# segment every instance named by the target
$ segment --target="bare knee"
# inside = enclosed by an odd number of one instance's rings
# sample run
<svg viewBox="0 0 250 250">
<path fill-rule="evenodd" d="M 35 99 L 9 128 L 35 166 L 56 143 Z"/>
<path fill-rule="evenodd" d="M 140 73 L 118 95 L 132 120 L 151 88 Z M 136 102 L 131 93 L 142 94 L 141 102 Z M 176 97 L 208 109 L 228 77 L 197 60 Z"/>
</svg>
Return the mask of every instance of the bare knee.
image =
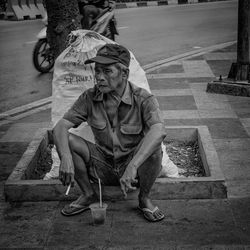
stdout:
<svg viewBox="0 0 250 250">
<path fill-rule="evenodd" d="M 76 154 L 83 158 L 83 160 L 87 163 L 89 160 L 90 155 L 88 147 L 86 142 L 80 137 L 73 134 L 69 134 L 69 146 L 73 157 L 75 153 Z"/>
</svg>

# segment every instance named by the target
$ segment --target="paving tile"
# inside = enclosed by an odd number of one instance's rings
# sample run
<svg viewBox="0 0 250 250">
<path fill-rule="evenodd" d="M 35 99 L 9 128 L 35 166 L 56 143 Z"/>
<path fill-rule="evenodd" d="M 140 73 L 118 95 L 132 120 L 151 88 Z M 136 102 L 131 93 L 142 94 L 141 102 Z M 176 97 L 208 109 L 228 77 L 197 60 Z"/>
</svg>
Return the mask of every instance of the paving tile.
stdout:
<svg viewBox="0 0 250 250">
<path fill-rule="evenodd" d="M 250 127 L 245 127 L 245 129 L 249 137 L 250 137 Z"/>
<path fill-rule="evenodd" d="M 208 100 L 214 101 L 219 103 L 223 102 L 227 102 L 228 104 L 228 97 L 227 95 L 211 93 L 206 92 L 207 83 L 191 83 L 188 85 L 190 85 L 193 95 L 194 95 L 201 99 L 206 98 Z"/>
<path fill-rule="evenodd" d="M 208 118 L 220 119 L 227 118 L 238 118 L 237 114 L 231 109 L 227 110 L 223 109 L 209 110 L 211 109 L 199 109 L 198 111 L 201 118 L 205 119 Z"/>
<path fill-rule="evenodd" d="M 112 220 L 112 214 L 108 209 L 107 213 L 107 217 L 106 221 L 104 225 L 96 226 L 92 225 L 92 220 L 90 211 L 87 211 L 81 214 L 71 217 L 67 217 L 60 215 L 60 212 L 57 213 L 56 218 L 51 229 L 50 234 L 48 238 L 47 247 L 51 248 L 56 247 L 61 247 L 65 246 L 78 247 L 80 246 L 89 249 L 92 247 L 103 247 L 109 244 L 110 240 L 110 236 Z"/>
<path fill-rule="evenodd" d="M 182 79 L 150 79 L 148 80 L 149 84 L 151 90 L 166 89 L 189 89 L 188 81 L 186 81 Z"/>
<path fill-rule="evenodd" d="M 234 44 L 221 49 L 219 49 L 215 51 L 211 52 L 213 53 L 224 52 L 224 53 L 233 52 L 237 51 L 237 43 L 235 42 Z"/>
<path fill-rule="evenodd" d="M 234 96 L 230 96 L 229 94 L 228 99 L 229 101 L 232 107 L 232 108 L 239 109 L 250 108 L 250 98 L 248 97 Z"/>
<path fill-rule="evenodd" d="M 226 78 L 227 78 L 228 74 L 229 74 L 232 63 L 236 61 L 232 60 L 219 60 L 213 61 L 209 60 L 207 62 L 211 69 L 214 75 L 219 79 L 220 75 L 223 79 Z"/>
<path fill-rule="evenodd" d="M 156 90 L 152 90 L 152 93 L 156 96 L 185 96 L 192 95 L 192 93 L 190 89 L 158 89 Z"/>
<path fill-rule="evenodd" d="M 244 108 L 236 109 L 234 108 L 235 113 L 236 113 L 239 118 L 249 118 L 250 116 L 250 108 Z"/>
<path fill-rule="evenodd" d="M 242 243 L 245 244 L 250 244 L 250 236 L 249 238 L 250 232 L 250 198 L 245 198 L 247 199 L 231 199 L 229 200 L 233 215 L 236 222 L 236 224 L 240 229 L 241 235 L 240 233 Z"/>
<path fill-rule="evenodd" d="M 228 102 L 224 101 L 217 101 L 212 98 L 209 98 L 211 97 L 207 95 L 202 93 L 203 94 L 199 94 L 195 93 L 193 95 L 198 109 L 203 110 L 226 110 L 232 112 L 230 113 L 234 113 L 234 112 L 231 106 Z"/>
<path fill-rule="evenodd" d="M 207 87 L 207 82 L 192 82 L 190 83 L 189 84 L 189 85 L 192 91 L 192 93 L 196 92 L 200 93 L 204 92 L 205 94 Z"/>
<path fill-rule="evenodd" d="M 237 139 L 223 139 L 213 140 L 220 162 L 221 168 L 223 172 L 226 179 L 229 180 L 241 180 L 250 178 L 250 167 L 249 169 L 250 161 L 250 143 L 249 139 L 240 138 L 235 138 Z"/>
<path fill-rule="evenodd" d="M 228 53 L 223 52 L 219 52 L 209 53 L 204 55 L 204 59 L 208 61 L 211 60 L 220 60 L 224 61 L 233 60 L 237 59 L 237 54 L 234 50 L 234 52 L 226 52 Z"/>
<path fill-rule="evenodd" d="M 33 139 L 35 134 L 39 128 L 43 128 L 48 126 L 48 122 L 42 122 L 40 123 L 17 123 L 13 124 L 5 134 L 1 137 L 0 142 L 29 142 Z"/>
<path fill-rule="evenodd" d="M 250 127 L 250 118 L 244 118 L 240 119 L 240 121 L 244 127 Z"/>
<path fill-rule="evenodd" d="M 214 77 L 214 75 L 209 66 L 205 60 L 199 60 L 197 61 L 183 61 L 183 67 L 186 74 L 186 77 Z"/>
<path fill-rule="evenodd" d="M 162 97 L 164 96 L 158 96 L 157 98 L 160 105 L 160 109 L 163 110 L 196 110 L 197 108 L 193 96 L 168 96 Z"/>
<path fill-rule="evenodd" d="M 200 119 L 167 119 L 169 120 L 165 120 L 165 125 L 168 126 L 199 126 L 204 125 L 204 122 Z"/>
<path fill-rule="evenodd" d="M 150 73 L 153 74 L 168 73 L 184 73 L 184 71 L 183 67 L 181 63 L 177 64 L 175 64 L 167 66 L 158 67 L 158 68 L 152 71 L 150 69 Z"/>
<path fill-rule="evenodd" d="M 6 180 L 13 170 L 19 160 L 20 160 L 28 145 L 28 142 L 0 142 L 0 180 Z"/>
<path fill-rule="evenodd" d="M 0 219 L 1 225 L 4 225 L 4 227 L 0 227 L 0 246 L 7 247 L 15 247 L 21 249 L 34 248 L 38 248 L 44 245 L 46 241 L 48 233 L 52 224 L 54 213 L 57 206 L 57 202 L 36 202 L 34 203 L 16 203 L 12 205 L 8 205 L 4 210 Z"/>
<path fill-rule="evenodd" d="M 113 216 L 113 220 L 111 241 L 111 245 L 126 245 L 130 247 L 140 247 L 144 246 L 151 247 L 156 245 L 156 249 L 163 247 L 164 245 L 169 247 L 174 246 L 178 237 L 175 232 L 175 227 L 171 217 L 168 213 L 168 209 L 166 203 L 161 201 L 154 201 L 157 206 L 166 214 L 166 218 L 162 221 L 158 223 L 150 223 L 145 220 L 140 211 L 136 209 L 138 203 L 134 201 L 129 203 L 125 202 L 119 202 L 115 203 L 115 210 Z"/>
<path fill-rule="evenodd" d="M 198 110 L 162 110 L 163 119 L 167 119 L 165 120 L 172 119 L 198 119 L 200 118 Z"/>
<path fill-rule="evenodd" d="M 205 125 L 207 125 L 209 129 L 211 135 L 213 139 L 233 138 L 247 138 L 248 136 L 245 129 L 244 128 L 238 119 L 230 119 L 219 118 L 215 119 L 203 119 Z"/>
<path fill-rule="evenodd" d="M 243 198 L 250 197 L 250 179 L 237 179 L 235 180 L 228 180 L 226 181 L 227 191 L 227 197 L 230 198 Z"/>
<path fill-rule="evenodd" d="M 199 244 L 200 245 L 219 245 L 221 244 L 226 245 L 239 244 L 241 243 L 240 238 L 238 235 L 236 226 L 230 212 L 231 212 L 227 200 L 191 200 L 189 201 L 181 201 L 177 202 L 171 209 L 175 223 L 176 229 L 176 233 L 181 236 L 178 240 L 178 245 L 194 244 L 197 248 Z"/>
<path fill-rule="evenodd" d="M 5 200 L 4 191 L 4 184 L 5 182 L 4 181 L 0 181 L 0 207 L 2 206 L 1 202 L 2 204 Z M 0 210 L 0 215 L 1 213 L 1 208 Z"/>
</svg>

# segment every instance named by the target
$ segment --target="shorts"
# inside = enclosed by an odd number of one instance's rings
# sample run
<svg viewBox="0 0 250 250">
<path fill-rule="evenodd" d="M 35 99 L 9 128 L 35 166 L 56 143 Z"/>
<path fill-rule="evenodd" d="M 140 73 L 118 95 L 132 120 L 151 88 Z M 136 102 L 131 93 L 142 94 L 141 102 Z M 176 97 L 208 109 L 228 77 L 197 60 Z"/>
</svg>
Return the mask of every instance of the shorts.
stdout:
<svg viewBox="0 0 250 250">
<path fill-rule="evenodd" d="M 132 159 L 134 155 L 134 152 L 125 157 L 118 162 L 115 162 L 113 157 L 108 157 L 99 149 L 97 145 L 93 143 L 86 140 L 84 140 L 88 147 L 90 154 L 90 159 L 88 163 L 86 165 L 88 171 L 88 175 L 90 180 L 96 183 L 98 183 L 98 178 L 100 178 L 101 182 L 103 185 L 112 186 L 119 186 L 120 182 L 119 181 L 123 174 L 127 166 Z"/>
</svg>

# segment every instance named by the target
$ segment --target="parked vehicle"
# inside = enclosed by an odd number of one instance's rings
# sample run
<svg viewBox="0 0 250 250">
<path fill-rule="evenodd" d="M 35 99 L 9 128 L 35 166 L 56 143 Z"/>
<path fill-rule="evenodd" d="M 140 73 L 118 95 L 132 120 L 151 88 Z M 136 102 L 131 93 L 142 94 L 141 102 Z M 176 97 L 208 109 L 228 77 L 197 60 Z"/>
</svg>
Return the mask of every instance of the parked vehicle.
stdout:
<svg viewBox="0 0 250 250">
<path fill-rule="evenodd" d="M 53 52 L 50 47 L 47 38 L 47 13 L 43 20 L 45 27 L 38 33 L 37 38 L 38 40 L 35 45 L 33 52 L 33 63 L 36 70 L 42 73 L 47 73 L 53 68 L 55 60 L 54 59 Z M 98 17 L 94 20 L 92 25 L 90 29 L 97 32 L 106 37 L 112 40 L 115 40 L 115 35 L 119 35 L 116 26 L 116 21 L 114 13 L 115 8 L 113 4 L 104 9 L 103 10 Z"/>
</svg>

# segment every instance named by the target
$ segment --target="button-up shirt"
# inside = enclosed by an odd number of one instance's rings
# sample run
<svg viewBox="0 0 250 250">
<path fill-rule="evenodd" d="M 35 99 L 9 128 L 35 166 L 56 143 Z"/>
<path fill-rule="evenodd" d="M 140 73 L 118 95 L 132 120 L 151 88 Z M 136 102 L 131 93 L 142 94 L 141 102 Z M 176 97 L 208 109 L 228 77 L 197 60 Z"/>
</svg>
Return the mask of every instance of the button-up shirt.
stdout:
<svg viewBox="0 0 250 250">
<path fill-rule="evenodd" d="M 63 118 L 73 123 L 77 127 L 83 122 L 87 122 L 90 126 L 93 132 L 97 147 L 108 157 L 112 157 L 116 161 L 123 159 L 136 149 L 136 148 L 143 139 L 145 135 L 153 124 L 163 123 L 158 102 L 154 96 L 146 90 L 138 87 L 133 84 L 128 82 L 121 98 L 117 100 L 116 104 L 117 106 L 115 113 L 113 116 L 113 121 L 110 122 L 110 113 L 105 110 L 110 108 L 105 101 L 105 95 L 95 86 L 85 91 L 65 114 Z"/>
</svg>

